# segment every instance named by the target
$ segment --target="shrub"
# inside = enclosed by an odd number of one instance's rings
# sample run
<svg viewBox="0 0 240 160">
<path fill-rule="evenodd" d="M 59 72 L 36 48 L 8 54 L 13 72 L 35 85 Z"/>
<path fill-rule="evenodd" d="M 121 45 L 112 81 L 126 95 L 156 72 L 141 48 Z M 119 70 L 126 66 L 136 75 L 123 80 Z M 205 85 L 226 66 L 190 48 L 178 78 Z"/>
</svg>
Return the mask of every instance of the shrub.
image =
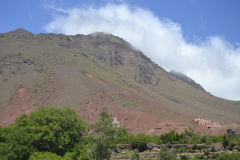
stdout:
<svg viewBox="0 0 240 160">
<path fill-rule="evenodd" d="M 180 135 L 174 131 L 170 131 L 169 133 L 164 134 L 160 136 L 161 139 L 164 144 L 174 144 L 178 142 L 180 138 Z"/>
<path fill-rule="evenodd" d="M 136 149 L 134 150 L 133 151 L 133 152 L 130 158 L 130 160 L 142 160 L 142 158 L 141 158 L 137 149 Z"/>
<path fill-rule="evenodd" d="M 176 160 L 177 159 L 177 155 L 172 151 L 169 150 L 169 149 L 165 147 L 160 150 L 158 160 Z"/>
<path fill-rule="evenodd" d="M 55 154 L 56 153 L 46 152 L 36 152 L 32 154 L 29 158 L 29 160 L 62 160 L 62 157 Z"/>
<path fill-rule="evenodd" d="M 217 154 L 212 156 L 212 159 L 221 160 L 239 160 L 240 158 L 240 153 L 239 152 L 236 152 L 232 153 L 227 153 Z"/>
<path fill-rule="evenodd" d="M 144 134 L 138 134 L 137 136 L 133 137 L 133 139 L 131 141 L 131 145 L 133 149 L 136 149 L 141 152 L 147 150 L 147 146 L 148 140 L 146 135 Z"/>
</svg>

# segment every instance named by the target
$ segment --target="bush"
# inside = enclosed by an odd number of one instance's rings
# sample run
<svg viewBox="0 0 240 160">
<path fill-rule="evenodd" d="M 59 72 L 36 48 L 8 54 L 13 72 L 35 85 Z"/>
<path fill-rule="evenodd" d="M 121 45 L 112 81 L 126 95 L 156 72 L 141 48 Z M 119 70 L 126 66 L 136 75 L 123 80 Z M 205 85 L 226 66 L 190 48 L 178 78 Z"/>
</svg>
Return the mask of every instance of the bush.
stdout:
<svg viewBox="0 0 240 160">
<path fill-rule="evenodd" d="M 177 159 L 177 155 L 173 152 L 168 149 L 168 148 L 165 147 L 160 150 L 158 160 L 176 160 Z"/>
<path fill-rule="evenodd" d="M 130 160 L 142 160 L 142 158 L 141 158 L 137 149 L 136 149 L 134 150 L 133 151 L 133 152 L 130 158 Z"/>
<path fill-rule="evenodd" d="M 232 136 L 226 139 L 228 139 L 229 146 L 233 147 L 236 146 L 240 148 L 240 135 L 234 135 L 236 136 Z"/>
<path fill-rule="evenodd" d="M 138 134 L 137 136 L 133 137 L 133 139 L 131 141 L 131 145 L 133 149 L 136 149 L 141 152 L 147 150 L 147 146 L 148 140 L 146 135 L 142 134 Z"/>
<path fill-rule="evenodd" d="M 72 152 L 66 152 L 64 156 L 62 157 L 66 159 L 81 160 L 90 160 L 95 159 L 96 155 L 96 151 L 95 138 L 91 136 L 88 136 L 90 137 L 86 137 L 81 143 L 75 145 L 75 148 L 72 149 Z"/>
<path fill-rule="evenodd" d="M 217 154 L 211 157 L 214 159 L 219 160 L 239 160 L 240 158 L 240 153 L 238 152 L 234 152 L 236 153 L 230 153 L 232 154 L 229 153 Z"/>
<path fill-rule="evenodd" d="M 33 153 L 30 157 L 29 160 L 62 160 L 62 157 L 55 154 L 56 153 L 46 152 L 37 152 Z"/>
<path fill-rule="evenodd" d="M 160 136 L 161 139 L 164 144 L 173 144 L 177 143 L 180 139 L 180 135 L 174 131 L 170 131 L 169 133 L 164 134 Z"/>
<path fill-rule="evenodd" d="M 124 128 L 118 128 L 116 132 L 115 143 L 118 144 L 130 144 L 130 142 L 133 138 L 134 136 L 132 134 L 128 133 L 128 131 Z"/>
</svg>

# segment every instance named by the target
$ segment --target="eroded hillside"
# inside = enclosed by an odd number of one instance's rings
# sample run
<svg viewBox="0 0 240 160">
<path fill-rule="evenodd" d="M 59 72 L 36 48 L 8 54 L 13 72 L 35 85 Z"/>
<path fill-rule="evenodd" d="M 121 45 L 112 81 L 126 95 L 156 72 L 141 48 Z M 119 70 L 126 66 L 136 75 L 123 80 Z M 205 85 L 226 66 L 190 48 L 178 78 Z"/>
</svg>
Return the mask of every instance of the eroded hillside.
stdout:
<svg viewBox="0 0 240 160">
<path fill-rule="evenodd" d="M 19 29 L 14 31 L 0 34 L 0 87 L 1 125 L 9 125 L 22 113 L 29 113 L 42 106 L 59 106 L 57 107 L 69 106 L 73 108 L 88 121 L 94 121 L 103 107 L 107 107 L 112 114 L 121 123 L 119 124 L 134 133 L 144 132 L 150 134 L 163 133 L 176 129 L 180 132 L 189 126 L 195 127 L 197 126 L 190 121 L 196 117 L 207 119 L 218 122 L 223 125 L 240 125 L 240 102 L 230 101 L 215 97 L 204 91 L 202 87 L 190 79 L 186 81 L 186 77 L 180 77 L 167 72 L 152 61 L 141 52 L 135 49 L 121 38 L 112 35 L 101 33 L 96 33 L 89 35 L 80 35 L 68 36 L 60 34 L 33 34 L 22 29 Z M 216 129 L 223 132 L 225 127 Z M 210 128 L 208 132 L 214 132 Z M 196 128 L 203 130 L 200 126 Z"/>
</svg>

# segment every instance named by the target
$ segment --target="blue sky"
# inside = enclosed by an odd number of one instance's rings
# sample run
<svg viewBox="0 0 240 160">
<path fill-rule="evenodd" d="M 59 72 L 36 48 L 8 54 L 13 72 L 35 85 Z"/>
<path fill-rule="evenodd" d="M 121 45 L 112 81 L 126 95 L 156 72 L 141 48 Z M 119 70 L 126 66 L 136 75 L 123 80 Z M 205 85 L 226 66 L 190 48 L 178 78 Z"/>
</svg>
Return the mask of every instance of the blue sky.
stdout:
<svg viewBox="0 0 240 160">
<path fill-rule="evenodd" d="M 145 0 L 125 0 L 124 2 L 134 6 L 136 6 L 151 10 L 156 15 L 161 18 L 167 18 L 177 23 L 181 24 L 184 35 L 187 40 L 194 40 L 203 39 L 209 36 L 213 36 L 218 35 L 223 37 L 235 45 L 236 42 L 240 42 L 240 22 L 239 18 L 240 14 L 240 0 Z M 43 28 L 52 18 L 52 12 L 54 12 L 46 7 L 49 5 L 55 5 L 56 7 L 67 8 L 89 4 L 97 6 L 112 2 L 116 3 L 120 3 L 123 1 L 105 0 L 31 0 L 8 0 L 0 2 L 0 20 L 1 18 L 0 32 L 6 32 L 21 27 L 35 33 L 46 32 Z"/>
<path fill-rule="evenodd" d="M 173 70 L 183 73 L 202 85 L 208 91 L 214 95 L 227 99 L 240 100 L 240 19 L 240 0 L 138 0 L 54 0 L 8 0 L 0 2 L 0 18 L 1 22 L 0 29 L 1 33 L 17 29 L 22 28 L 34 33 L 46 33 L 50 32 L 68 34 L 89 34 L 95 32 L 106 32 L 121 37 L 130 43 L 135 48 L 140 50 L 153 61 L 168 71 Z"/>
</svg>

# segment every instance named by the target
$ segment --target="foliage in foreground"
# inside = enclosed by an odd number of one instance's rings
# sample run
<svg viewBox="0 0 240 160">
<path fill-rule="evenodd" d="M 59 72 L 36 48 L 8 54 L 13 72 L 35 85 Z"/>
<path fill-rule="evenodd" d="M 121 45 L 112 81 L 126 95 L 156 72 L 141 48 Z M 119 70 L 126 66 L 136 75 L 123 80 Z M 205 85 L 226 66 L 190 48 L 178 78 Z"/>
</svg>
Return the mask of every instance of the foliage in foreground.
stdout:
<svg viewBox="0 0 240 160">
<path fill-rule="evenodd" d="M 240 153 L 238 152 L 230 154 L 229 153 L 219 154 L 217 154 L 212 157 L 212 159 L 221 160 L 239 160 L 240 158 Z"/>
<path fill-rule="evenodd" d="M 177 158 L 175 151 L 173 151 L 165 147 L 160 150 L 158 160 L 178 160 L 176 159 L 185 160 L 240 160 L 240 152 L 226 153 L 221 153 L 210 155 L 211 154 L 197 155 L 183 155 Z"/>
<path fill-rule="evenodd" d="M 110 157 L 110 151 L 116 149 L 117 144 L 131 144 L 132 148 L 135 149 L 132 159 L 139 159 L 138 151 L 143 151 L 147 149 L 147 143 L 168 144 L 196 144 L 205 143 L 207 144 L 219 142 L 223 142 L 224 145 L 228 145 L 234 147 L 238 146 L 240 149 L 240 136 L 227 137 L 225 136 L 201 136 L 192 132 L 191 130 L 187 130 L 183 133 L 179 134 L 174 131 L 164 134 L 160 136 L 152 135 L 139 134 L 135 136 L 127 132 L 127 130 L 123 128 L 117 128 L 116 124 L 113 123 L 113 119 L 106 109 L 101 112 L 100 117 L 94 124 L 88 124 L 71 109 L 42 108 L 38 111 L 33 113 L 29 116 L 23 115 L 16 120 L 16 123 L 7 128 L 0 127 L 0 159 L 7 160 L 39 160 L 43 159 L 70 160 L 92 160 L 90 159 L 102 160 Z M 163 157 L 169 157 L 173 160 L 176 154 L 165 149 L 163 149 L 160 153 L 159 159 L 163 159 Z M 223 159 L 227 157 L 231 160 L 231 157 L 239 157 L 239 153 L 229 155 L 225 154 L 218 155 L 213 159 Z M 94 135 L 88 134 L 89 130 L 94 131 Z"/>
<path fill-rule="evenodd" d="M 1 155 L 7 159 L 18 160 L 24 160 L 29 159 L 30 155 L 36 152 L 50 152 L 55 154 L 61 156 L 65 155 L 65 153 L 73 151 L 75 147 L 79 144 L 85 143 L 86 139 L 84 137 L 88 132 L 87 125 L 73 110 L 67 109 L 43 108 L 36 112 L 33 113 L 29 116 L 24 115 L 17 119 L 15 124 L 7 128 L 1 128 L 1 133 L 0 137 L 1 141 L 0 149 Z"/>
</svg>

